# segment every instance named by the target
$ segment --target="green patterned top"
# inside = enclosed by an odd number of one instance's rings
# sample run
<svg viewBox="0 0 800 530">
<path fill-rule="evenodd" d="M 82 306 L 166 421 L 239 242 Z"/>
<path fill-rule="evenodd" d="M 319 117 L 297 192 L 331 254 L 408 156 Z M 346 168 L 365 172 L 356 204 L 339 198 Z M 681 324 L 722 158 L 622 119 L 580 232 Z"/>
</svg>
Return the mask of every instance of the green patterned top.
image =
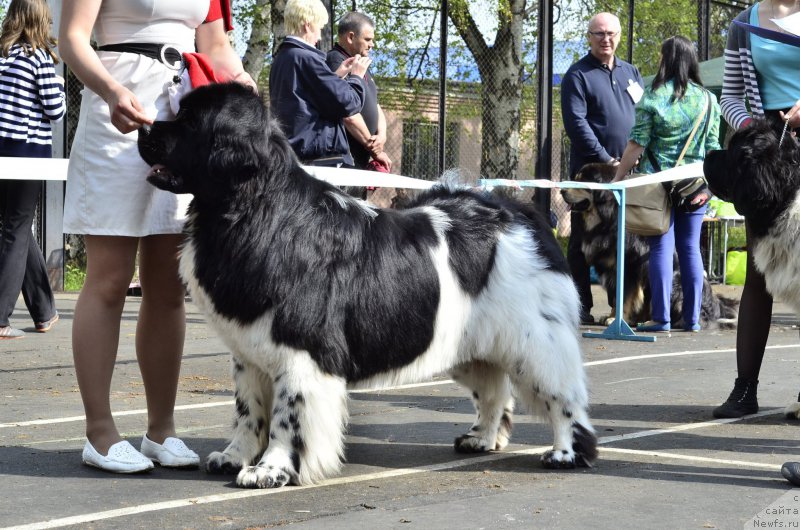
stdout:
<svg viewBox="0 0 800 530">
<path fill-rule="evenodd" d="M 706 92 L 711 96 L 711 110 L 707 136 L 703 142 L 705 119 L 701 123 L 684 157 L 682 164 L 702 161 L 708 151 L 720 148 L 719 135 L 720 108 L 715 95 L 693 83 L 689 83 L 684 97 L 676 101 L 671 101 L 673 90 L 672 80 L 655 90 L 647 89 L 635 109 L 636 119 L 629 139 L 644 147 L 649 147 L 663 171 L 673 167 L 688 138 L 698 114 L 703 111 Z M 655 171 L 647 156 L 643 155 L 639 171 L 645 173 L 654 173 Z"/>
</svg>

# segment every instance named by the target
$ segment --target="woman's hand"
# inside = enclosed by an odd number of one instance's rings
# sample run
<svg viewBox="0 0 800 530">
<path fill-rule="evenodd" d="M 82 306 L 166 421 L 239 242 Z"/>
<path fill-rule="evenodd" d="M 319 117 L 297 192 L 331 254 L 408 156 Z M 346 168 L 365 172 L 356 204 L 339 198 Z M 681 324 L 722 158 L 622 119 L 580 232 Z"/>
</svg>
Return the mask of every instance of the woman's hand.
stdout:
<svg viewBox="0 0 800 530">
<path fill-rule="evenodd" d="M 800 101 L 799 99 L 789 111 L 785 113 L 781 111 L 779 112 L 780 116 L 783 120 L 787 122 L 790 129 L 794 129 L 800 127 L 800 107 Z"/>
<path fill-rule="evenodd" d="M 109 108 L 112 125 L 124 134 L 137 130 L 143 125 L 151 125 L 154 121 L 146 115 L 142 106 L 134 94 L 122 85 L 118 85 L 115 89 L 110 92 L 106 98 L 106 102 Z"/>
<path fill-rule="evenodd" d="M 693 209 L 698 209 L 704 205 L 704 204 L 710 200 L 710 195 L 708 191 L 703 191 L 698 193 L 691 199 L 690 204 L 695 208 Z"/>
</svg>

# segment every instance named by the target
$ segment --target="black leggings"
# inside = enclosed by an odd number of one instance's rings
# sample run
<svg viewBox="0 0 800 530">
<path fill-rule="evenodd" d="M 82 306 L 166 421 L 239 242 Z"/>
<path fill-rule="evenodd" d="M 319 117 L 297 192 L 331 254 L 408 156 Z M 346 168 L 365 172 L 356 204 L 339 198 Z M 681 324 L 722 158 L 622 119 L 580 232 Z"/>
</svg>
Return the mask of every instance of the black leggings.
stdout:
<svg viewBox="0 0 800 530">
<path fill-rule="evenodd" d="M 756 380 L 758 379 L 770 330 L 773 304 L 773 299 L 766 289 L 765 279 L 762 273 L 756 269 L 753 261 L 751 229 L 745 220 L 748 247 L 747 260 L 747 272 L 740 303 L 736 345 L 737 355 L 737 368 L 739 377 Z M 783 122 L 780 117 L 777 110 L 768 110 L 764 114 L 773 124 L 779 135 L 783 129 Z"/>
</svg>

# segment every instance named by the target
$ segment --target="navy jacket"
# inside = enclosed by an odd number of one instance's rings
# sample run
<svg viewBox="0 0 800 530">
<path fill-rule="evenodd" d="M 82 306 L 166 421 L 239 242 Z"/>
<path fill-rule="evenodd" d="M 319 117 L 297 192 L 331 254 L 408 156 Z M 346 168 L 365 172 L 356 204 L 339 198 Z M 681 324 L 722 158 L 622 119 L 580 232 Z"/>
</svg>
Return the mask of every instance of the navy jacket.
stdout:
<svg viewBox="0 0 800 530">
<path fill-rule="evenodd" d="M 270 104 L 272 115 L 277 118 L 293 149 L 301 161 L 308 162 L 321 158 L 342 157 L 345 164 L 353 166 L 353 159 L 350 153 L 343 121 L 344 118 L 361 112 L 364 100 L 365 86 L 361 78 L 354 76 L 341 79 L 327 66 L 325 53 L 297 39 L 287 37 L 279 47 L 271 67 L 269 82 Z"/>
<path fill-rule="evenodd" d="M 637 68 L 615 57 L 615 67 L 611 71 L 589 52 L 569 68 L 562 81 L 561 107 L 565 131 L 570 139 L 570 177 L 574 176 L 585 163 L 606 162 L 622 155 L 627 144 L 630 131 L 635 121 L 635 103 L 627 90 L 630 83 L 637 83 L 644 89 L 642 77 Z"/>
</svg>

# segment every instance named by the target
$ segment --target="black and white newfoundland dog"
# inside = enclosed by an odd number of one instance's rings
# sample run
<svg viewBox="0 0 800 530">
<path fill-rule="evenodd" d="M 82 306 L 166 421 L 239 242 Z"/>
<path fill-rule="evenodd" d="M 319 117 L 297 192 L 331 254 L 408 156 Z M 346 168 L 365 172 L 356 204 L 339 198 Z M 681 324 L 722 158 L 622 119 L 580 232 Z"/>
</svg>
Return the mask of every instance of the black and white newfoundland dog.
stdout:
<svg viewBox="0 0 800 530">
<path fill-rule="evenodd" d="M 314 483 L 339 471 L 343 457 L 349 386 L 367 388 L 423 380 L 444 372 L 469 389 L 478 416 L 469 431 L 455 440 L 455 450 L 469 454 L 503 449 L 510 439 L 514 397 L 551 421 L 555 445 L 540 458 L 545 468 L 588 467 L 597 456 L 596 438 L 587 414 L 588 396 L 578 337 L 578 297 L 561 252 L 546 222 L 528 208 L 465 189 L 433 188 L 402 211 L 376 209 L 307 174 L 300 166 L 287 141 L 260 98 L 236 83 L 201 87 L 185 97 L 175 121 L 158 123 L 139 133 L 139 151 L 152 170 L 147 180 L 162 190 L 193 194 L 181 257 L 181 272 L 195 301 L 233 354 L 236 416 L 232 440 L 224 451 L 210 454 L 206 466 L 210 472 L 236 472 L 239 486 L 264 488 Z"/>
<path fill-rule="evenodd" d="M 595 267 L 601 284 L 609 294 L 609 298 L 613 301 L 611 314 L 604 323 L 609 324 L 615 316 L 618 205 L 612 193 L 607 191 L 576 188 L 566 188 L 560 193 L 573 212 L 581 212 L 585 226 L 582 247 L 587 263 Z M 623 299 L 622 314 L 626 322 L 634 324 L 651 320 L 651 296 L 649 282 L 649 247 L 646 238 L 627 232 L 625 239 L 625 266 L 623 282 Z M 702 329 L 714 329 L 735 327 L 738 314 L 738 301 L 717 295 L 713 291 L 708 281 L 704 279 L 701 305 L 700 322 Z M 670 305 L 671 324 L 673 328 L 683 328 L 682 306 L 683 298 L 681 279 L 676 253 L 673 271 L 673 284 Z M 613 166 L 598 163 L 584 165 L 574 179 L 582 182 L 607 183 L 613 179 L 616 170 Z"/>
<path fill-rule="evenodd" d="M 704 173 L 711 189 L 718 195 L 733 203 L 737 211 L 747 219 L 751 238 L 747 243 L 756 267 L 764 274 L 768 291 L 776 298 L 786 302 L 800 317 L 800 146 L 795 138 L 787 133 L 782 143 L 773 126 L 765 119 L 755 119 L 752 123 L 737 131 L 730 139 L 727 150 L 711 151 L 704 160 Z M 800 403 L 793 403 L 786 410 L 787 415 L 800 419 Z"/>
</svg>

